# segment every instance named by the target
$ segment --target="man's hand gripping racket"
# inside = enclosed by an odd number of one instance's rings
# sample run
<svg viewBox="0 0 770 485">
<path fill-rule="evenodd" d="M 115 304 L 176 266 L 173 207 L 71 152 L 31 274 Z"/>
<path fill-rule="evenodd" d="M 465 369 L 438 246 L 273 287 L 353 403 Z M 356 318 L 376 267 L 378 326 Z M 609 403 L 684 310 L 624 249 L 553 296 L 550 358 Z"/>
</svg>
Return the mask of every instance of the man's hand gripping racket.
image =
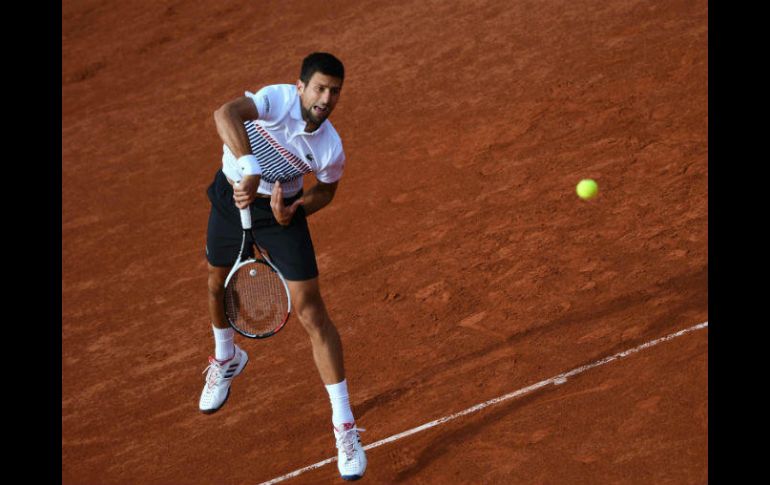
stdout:
<svg viewBox="0 0 770 485">
<path fill-rule="evenodd" d="M 224 306 L 226 319 L 237 332 L 249 338 L 267 338 L 281 330 L 290 317 L 291 301 L 288 286 L 283 276 L 260 247 L 256 245 L 256 258 L 242 260 L 246 249 L 247 233 L 252 229 L 252 218 L 248 207 L 239 210 L 244 234 L 238 258 L 225 281 Z"/>
</svg>

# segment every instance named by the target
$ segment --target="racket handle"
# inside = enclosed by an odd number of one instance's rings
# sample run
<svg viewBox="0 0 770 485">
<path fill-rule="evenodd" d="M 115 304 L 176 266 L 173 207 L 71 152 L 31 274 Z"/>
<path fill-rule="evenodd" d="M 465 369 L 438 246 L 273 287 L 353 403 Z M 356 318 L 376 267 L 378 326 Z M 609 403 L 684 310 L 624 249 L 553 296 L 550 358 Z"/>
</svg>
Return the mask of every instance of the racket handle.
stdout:
<svg viewBox="0 0 770 485">
<path fill-rule="evenodd" d="M 244 208 L 240 210 L 240 215 L 241 219 L 242 227 L 245 230 L 251 229 L 252 225 L 252 221 L 250 212 L 249 207 Z M 241 179 L 235 183 L 235 187 L 240 187 Z"/>
<path fill-rule="evenodd" d="M 252 224 L 252 220 L 249 208 L 248 207 L 244 209 L 240 209 L 240 213 L 242 226 L 244 230 L 252 229 L 251 228 Z"/>
</svg>

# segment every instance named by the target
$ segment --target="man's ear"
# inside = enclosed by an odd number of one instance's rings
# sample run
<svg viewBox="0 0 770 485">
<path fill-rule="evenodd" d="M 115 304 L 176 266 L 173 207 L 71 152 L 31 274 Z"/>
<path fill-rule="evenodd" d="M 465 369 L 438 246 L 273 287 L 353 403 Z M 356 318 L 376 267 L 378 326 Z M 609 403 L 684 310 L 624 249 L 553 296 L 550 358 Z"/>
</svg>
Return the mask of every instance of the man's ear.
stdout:
<svg viewBox="0 0 770 485">
<path fill-rule="evenodd" d="M 305 84 L 303 83 L 301 79 L 298 79 L 296 84 L 297 88 L 298 91 L 300 95 L 302 94 L 305 88 Z"/>
</svg>

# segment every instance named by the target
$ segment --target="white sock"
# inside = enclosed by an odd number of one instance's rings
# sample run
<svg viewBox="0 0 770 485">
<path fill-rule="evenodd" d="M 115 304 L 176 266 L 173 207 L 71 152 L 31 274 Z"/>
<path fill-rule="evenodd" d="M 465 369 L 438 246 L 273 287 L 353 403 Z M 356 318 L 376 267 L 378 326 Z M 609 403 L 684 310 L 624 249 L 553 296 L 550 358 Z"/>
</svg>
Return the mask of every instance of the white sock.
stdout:
<svg viewBox="0 0 770 485">
<path fill-rule="evenodd" d="M 332 409 L 332 421 L 335 428 L 340 428 L 343 423 L 354 423 L 354 419 L 350 405 L 346 379 L 338 383 L 325 386 L 330 398 Z"/>
<path fill-rule="evenodd" d="M 212 326 L 215 340 L 215 359 L 221 362 L 231 359 L 234 355 L 235 350 L 233 341 L 235 332 L 232 328 L 220 329 Z"/>
</svg>

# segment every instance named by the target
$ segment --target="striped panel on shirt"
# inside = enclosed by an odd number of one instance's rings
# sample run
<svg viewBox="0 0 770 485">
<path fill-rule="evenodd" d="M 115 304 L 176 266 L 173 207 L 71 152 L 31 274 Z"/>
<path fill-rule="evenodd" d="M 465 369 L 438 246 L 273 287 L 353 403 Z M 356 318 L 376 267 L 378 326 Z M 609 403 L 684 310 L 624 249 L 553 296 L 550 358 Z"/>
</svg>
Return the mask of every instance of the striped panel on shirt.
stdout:
<svg viewBox="0 0 770 485">
<path fill-rule="evenodd" d="M 312 172 L 311 167 L 300 158 L 289 151 L 281 145 L 260 125 L 251 121 L 246 121 L 245 126 L 253 153 L 257 159 L 262 170 L 262 179 L 270 183 L 277 181 L 284 182 L 294 180 L 303 175 Z"/>
</svg>

